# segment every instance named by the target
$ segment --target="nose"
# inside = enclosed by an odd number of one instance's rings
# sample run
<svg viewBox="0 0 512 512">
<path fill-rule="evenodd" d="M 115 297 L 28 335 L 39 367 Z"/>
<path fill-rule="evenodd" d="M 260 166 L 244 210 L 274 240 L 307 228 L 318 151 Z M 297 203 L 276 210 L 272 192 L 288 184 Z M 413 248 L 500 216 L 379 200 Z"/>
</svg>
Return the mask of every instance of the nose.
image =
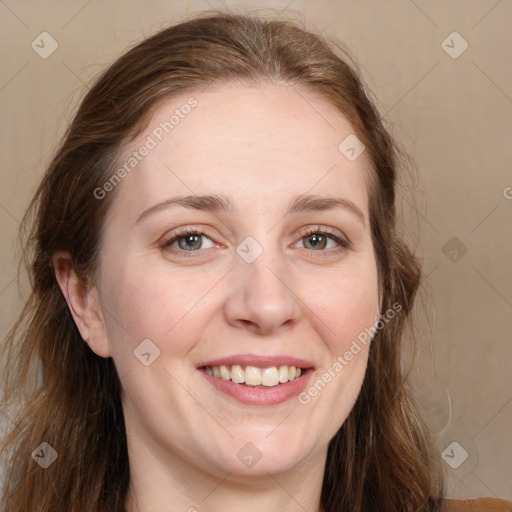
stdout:
<svg viewBox="0 0 512 512">
<path fill-rule="evenodd" d="M 232 326 L 249 330 L 255 334 L 266 335 L 290 328 L 298 322 L 300 317 L 300 311 L 299 299 L 295 291 L 285 264 L 277 265 L 276 260 L 270 261 L 264 254 L 250 264 L 238 258 L 235 264 L 236 270 L 230 273 L 231 278 L 230 291 L 225 302 L 224 310 L 227 321 Z"/>
</svg>

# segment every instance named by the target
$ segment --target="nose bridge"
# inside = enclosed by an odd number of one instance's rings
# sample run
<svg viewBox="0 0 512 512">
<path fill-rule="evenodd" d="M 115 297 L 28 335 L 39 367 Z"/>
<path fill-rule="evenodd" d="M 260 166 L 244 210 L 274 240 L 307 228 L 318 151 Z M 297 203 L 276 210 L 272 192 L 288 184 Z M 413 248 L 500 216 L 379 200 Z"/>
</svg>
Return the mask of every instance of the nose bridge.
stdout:
<svg viewBox="0 0 512 512">
<path fill-rule="evenodd" d="M 226 303 L 226 311 L 229 322 L 239 326 L 243 325 L 262 332 L 269 332 L 285 324 L 290 323 L 298 318 L 299 310 L 297 299 L 293 291 L 293 287 L 285 256 L 282 252 L 279 244 L 272 240 L 272 236 L 266 236 L 265 246 L 248 236 L 237 248 L 232 277 L 233 286 Z"/>
</svg>

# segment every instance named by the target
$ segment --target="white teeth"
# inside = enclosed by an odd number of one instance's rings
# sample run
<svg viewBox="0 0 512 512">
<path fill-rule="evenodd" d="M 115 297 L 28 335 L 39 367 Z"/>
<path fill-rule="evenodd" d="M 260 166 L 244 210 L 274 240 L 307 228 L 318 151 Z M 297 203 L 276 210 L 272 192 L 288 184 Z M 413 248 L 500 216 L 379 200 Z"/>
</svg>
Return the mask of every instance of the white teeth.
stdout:
<svg viewBox="0 0 512 512">
<path fill-rule="evenodd" d="M 204 367 L 205 372 L 209 375 L 226 380 L 230 380 L 235 383 L 240 384 L 245 384 L 249 386 L 257 386 L 262 385 L 266 387 L 272 387 L 289 382 L 300 377 L 302 372 L 300 368 L 293 366 L 279 366 L 267 367 L 262 369 L 254 366 L 246 366 L 245 368 L 241 365 L 233 365 L 230 367 L 226 365 L 221 365 L 212 367 L 208 366 Z"/>
<path fill-rule="evenodd" d="M 278 371 L 276 367 L 269 367 L 271 368 L 266 368 L 261 372 L 262 378 L 262 385 L 265 386 L 269 387 L 276 386 L 279 382 L 279 376 Z"/>
<path fill-rule="evenodd" d="M 254 386 L 261 385 L 262 381 L 262 376 L 261 371 L 259 368 L 252 366 L 247 366 L 245 370 L 245 384 L 252 386 Z"/>
<path fill-rule="evenodd" d="M 219 368 L 220 370 L 221 378 L 224 380 L 230 380 L 230 373 L 226 366 L 225 365 L 221 365 Z"/>
<path fill-rule="evenodd" d="M 279 369 L 279 381 L 280 383 L 284 383 L 288 382 L 289 373 L 288 368 L 288 366 L 280 366 Z"/>
<path fill-rule="evenodd" d="M 245 374 L 240 365 L 233 365 L 231 371 L 231 380 L 235 383 L 244 383 L 245 381 Z"/>
</svg>

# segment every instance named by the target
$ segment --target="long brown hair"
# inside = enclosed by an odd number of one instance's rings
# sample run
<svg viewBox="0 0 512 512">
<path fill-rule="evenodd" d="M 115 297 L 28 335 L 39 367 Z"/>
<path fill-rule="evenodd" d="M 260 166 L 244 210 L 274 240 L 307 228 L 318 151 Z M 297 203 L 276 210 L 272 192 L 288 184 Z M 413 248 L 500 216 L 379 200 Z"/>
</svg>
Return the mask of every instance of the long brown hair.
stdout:
<svg viewBox="0 0 512 512">
<path fill-rule="evenodd" d="M 270 20 L 248 14 L 214 13 L 203 14 L 157 33 L 127 52 L 103 73 L 85 96 L 23 219 L 22 230 L 25 235 L 24 255 L 33 291 L 6 343 L 3 404 L 14 422 L 2 448 L 9 460 L 3 500 L 5 512 L 122 512 L 129 483 L 129 462 L 120 393 L 122 388 L 112 360 L 96 356 L 81 338 L 58 285 L 50 262 L 56 251 L 68 251 L 83 282 L 94 279 L 103 220 L 117 189 L 99 201 L 93 193 L 112 176 L 121 147 L 142 132 L 161 100 L 217 82 L 263 83 L 280 81 L 310 91 L 331 104 L 350 121 L 371 162 L 369 194 L 371 230 L 377 262 L 383 313 L 399 303 L 403 311 L 375 333 L 363 386 L 352 412 L 329 444 L 322 491 L 324 512 L 429 511 L 441 510 L 443 490 L 442 473 L 435 442 L 410 396 L 401 367 L 402 339 L 420 281 L 420 266 L 396 232 L 395 198 L 398 174 L 404 161 L 401 150 L 384 127 L 377 110 L 364 88 L 356 65 L 342 45 L 309 32 L 295 22 Z M 30 455 L 44 441 L 59 454 L 50 468 L 42 469 Z"/>
</svg>

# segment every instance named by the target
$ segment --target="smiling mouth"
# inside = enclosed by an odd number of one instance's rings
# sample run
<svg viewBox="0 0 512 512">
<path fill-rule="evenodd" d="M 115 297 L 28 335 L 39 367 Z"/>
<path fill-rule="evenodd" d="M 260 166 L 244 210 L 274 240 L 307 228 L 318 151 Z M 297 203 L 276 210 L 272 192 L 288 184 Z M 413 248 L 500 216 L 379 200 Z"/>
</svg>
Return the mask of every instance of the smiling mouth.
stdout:
<svg viewBox="0 0 512 512">
<path fill-rule="evenodd" d="M 273 387 L 293 381 L 299 378 L 307 369 L 285 365 L 261 368 L 249 365 L 238 365 L 205 366 L 199 368 L 209 375 L 222 380 L 253 387 Z"/>
</svg>

